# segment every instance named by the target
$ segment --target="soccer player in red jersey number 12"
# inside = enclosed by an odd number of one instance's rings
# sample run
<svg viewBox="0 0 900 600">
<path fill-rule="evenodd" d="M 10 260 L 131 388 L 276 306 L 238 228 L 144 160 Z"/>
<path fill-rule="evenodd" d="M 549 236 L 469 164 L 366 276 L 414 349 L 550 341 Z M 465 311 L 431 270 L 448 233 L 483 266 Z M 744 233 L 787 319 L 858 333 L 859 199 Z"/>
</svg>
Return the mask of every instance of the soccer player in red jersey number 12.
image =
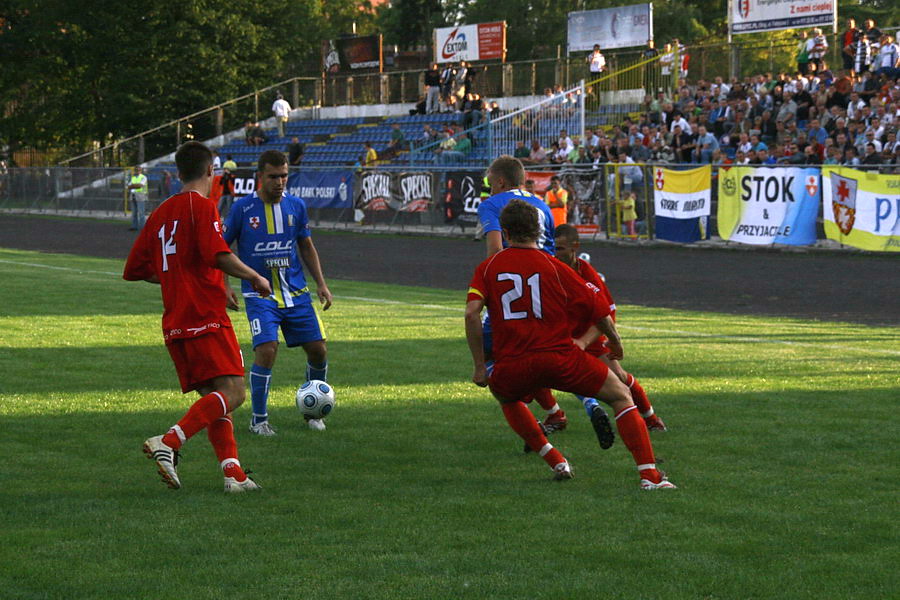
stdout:
<svg viewBox="0 0 900 600">
<path fill-rule="evenodd" d="M 502 209 L 500 225 L 509 247 L 491 256 L 477 267 L 470 284 L 465 317 L 467 340 L 474 364 L 473 382 L 481 386 L 488 386 L 501 405 L 505 417 L 510 426 L 552 469 L 556 480 L 571 479 L 573 471 L 564 456 L 549 443 L 537 422 L 522 400 L 543 387 L 601 399 L 613 408 L 619 435 L 635 460 L 643 490 L 675 488 L 656 467 L 654 454 L 646 425 L 637 411 L 627 387 L 616 377 L 608 377 L 609 369 L 602 361 L 584 351 L 602 332 L 608 337 L 611 352 L 617 359 L 622 356 L 620 339 L 609 317 L 609 304 L 596 287 L 584 281 L 569 267 L 538 249 L 537 241 L 540 233 L 537 210 L 525 201 L 513 199 Z M 488 377 L 482 338 L 481 313 L 486 306 L 492 323 L 494 368 Z M 594 323 L 579 339 L 571 339 L 572 321 L 589 321 Z"/>
<path fill-rule="evenodd" d="M 178 451 L 186 440 L 205 428 L 223 471 L 226 492 L 244 492 L 260 488 L 244 471 L 239 461 L 231 414 L 244 401 L 245 391 L 243 358 L 226 310 L 227 298 L 222 272 L 247 281 L 263 297 L 271 294 L 270 282 L 234 256 L 224 241 L 216 206 L 208 197 L 213 179 L 213 153 L 200 142 L 187 142 L 178 149 L 175 158 L 178 174 L 184 185 L 182 192 L 167 199 L 152 213 L 134 244 L 125 266 L 123 278 L 130 281 L 145 281 L 160 284 L 164 309 L 162 320 L 164 340 L 177 371 L 183 392 L 197 390 L 201 396 L 181 419 L 164 434 L 146 439 L 143 452 L 155 462 L 162 479 L 170 488 L 177 489 L 182 486 L 177 471 Z"/>
</svg>

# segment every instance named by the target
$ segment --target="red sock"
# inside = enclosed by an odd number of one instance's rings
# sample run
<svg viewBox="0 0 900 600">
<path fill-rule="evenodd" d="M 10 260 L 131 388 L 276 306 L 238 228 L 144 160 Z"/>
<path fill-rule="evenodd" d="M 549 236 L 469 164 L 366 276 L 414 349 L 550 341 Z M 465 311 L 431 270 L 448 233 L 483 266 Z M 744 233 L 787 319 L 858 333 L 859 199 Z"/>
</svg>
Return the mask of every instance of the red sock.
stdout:
<svg viewBox="0 0 900 600">
<path fill-rule="evenodd" d="M 615 418 L 618 431 L 623 442 L 631 453 L 636 463 L 641 477 L 657 483 L 662 479 L 656 468 L 654 454 L 647 427 L 635 406 L 631 406 L 616 414 Z"/>
<path fill-rule="evenodd" d="M 558 407 L 557 401 L 549 388 L 544 388 L 535 393 L 534 398 L 546 412 Z"/>
<path fill-rule="evenodd" d="M 631 392 L 632 398 L 642 417 L 648 417 L 653 415 L 654 413 L 652 406 L 643 388 L 633 375 L 629 374 L 627 384 Z"/>
<path fill-rule="evenodd" d="M 565 460 L 562 454 L 550 445 L 534 418 L 523 402 L 510 402 L 501 404 L 504 415 L 511 428 L 524 440 L 533 451 L 541 455 L 551 468 Z"/>
<path fill-rule="evenodd" d="M 230 416 L 225 416 L 214 421 L 208 425 L 207 430 L 208 438 L 220 463 L 231 458 L 238 459 L 237 445 L 233 433 L 233 423 Z"/>
<path fill-rule="evenodd" d="M 163 443 L 172 448 L 179 449 L 184 442 L 216 420 L 228 414 L 227 404 L 223 396 L 217 392 L 212 392 L 196 401 L 178 423 L 169 430 L 163 437 Z"/>
</svg>

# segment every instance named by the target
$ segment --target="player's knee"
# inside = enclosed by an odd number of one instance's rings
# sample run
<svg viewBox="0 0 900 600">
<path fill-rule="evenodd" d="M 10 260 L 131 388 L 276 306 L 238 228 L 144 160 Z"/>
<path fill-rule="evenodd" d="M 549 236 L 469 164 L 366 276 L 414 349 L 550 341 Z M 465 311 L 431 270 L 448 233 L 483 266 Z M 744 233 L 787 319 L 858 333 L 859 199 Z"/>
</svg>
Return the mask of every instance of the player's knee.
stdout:
<svg viewBox="0 0 900 600">
<path fill-rule="evenodd" d="M 255 356 L 255 362 L 262 367 L 271 369 L 274 364 L 278 346 L 277 342 L 267 342 L 257 346 L 254 350 Z"/>
<path fill-rule="evenodd" d="M 228 405 L 229 411 L 233 411 L 243 404 L 246 398 L 246 390 L 243 377 L 228 377 L 223 383 L 218 390 L 221 393 L 225 396 Z"/>
<path fill-rule="evenodd" d="M 325 342 L 318 342 L 307 346 L 306 351 L 308 361 L 315 365 L 321 364 L 325 362 L 327 358 L 327 348 Z"/>
<path fill-rule="evenodd" d="M 633 405 L 630 391 L 618 377 L 608 377 L 601 390 L 598 397 L 612 407 L 616 412 Z"/>
</svg>

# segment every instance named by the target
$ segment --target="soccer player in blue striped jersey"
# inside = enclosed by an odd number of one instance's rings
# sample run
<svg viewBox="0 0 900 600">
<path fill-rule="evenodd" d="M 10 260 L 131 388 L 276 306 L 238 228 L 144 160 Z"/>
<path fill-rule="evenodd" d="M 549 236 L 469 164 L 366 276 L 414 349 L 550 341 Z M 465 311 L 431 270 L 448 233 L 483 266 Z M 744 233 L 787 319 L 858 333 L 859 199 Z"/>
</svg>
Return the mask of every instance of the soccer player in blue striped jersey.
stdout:
<svg viewBox="0 0 900 600">
<path fill-rule="evenodd" d="M 525 174 L 524 168 L 519 160 L 509 155 L 503 155 L 494 160 L 488 170 L 488 179 L 491 186 L 491 196 L 479 204 L 478 211 L 479 219 L 482 226 L 487 245 L 487 255 L 491 256 L 507 246 L 502 236 L 499 218 L 503 209 L 511 199 L 518 198 L 530 203 L 538 209 L 540 232 L 538 243 L 539 248 L 551 255 L 555 255 L 554 231 L 555 227 L 551 211 L 547 204 L 539 197 L 523 189 Z"/>
<path fill-rule="evenodd" d="M 324 278 L 318 254 L 310 234 L 306 206 L 302 199 L 285 193 L 288 175 L 288 163 L 284 154 L 276 149 L 262 152 L 258 160 L 257 191 L 235 202 L 225 221 L 223 237 L 230 246 L 235 241 L 240 258 L 270 281 L 273 294 L 262 298 L 249 286 L 241 284 L 253 340 L 254 363 L 250 371 L 252 414 L 250 432 L 270 436 L 276 434 L 268 421 L 267 405 L 272 373 L 278 349 L 278 331 L 280 327 L 288 347 L 303 346 L 307 356 L 306 380 L 327 380 L 327 352 L 324 328 L 304 276 L 304 264 L 316 285 L 316 295 L 324 310 L 331 306 L 333 298 Z M 325 426 L 321 419 L 307 419 L 310 429 L 324 430 Z M 237 298 L 227 285 L 230 307 L 237 308 Z"/>
<path fill-rule="evenodd" d="M 491 187 L 491 196 L 479 204 L 478 211 L 479 218 L 485 237 L 488 257 L 500 252 L 506 245 L 500 225 L 500 215 L 504 207 L 514 198 L 524 200 L 537 208 L 539 224 L 538 248 L 555 257 L 554 221 L 550 208 L 541 198 L 524 189 L 525 179 L 525 171 L 521 162 L 513 156 L 503 155 L 493 161 L 487 172 L 488 181 Z M 564 429 L 567 425 L 567 418 L 549 389 L 542 389 L 535 394 L 534 398 L 548 414 L 544 422 L 545 429 L 549 432 Z M 483 322 L 483 336 L 486 356 L 488 357 L 488 369 L 492 368 L 493 362 L 490 358 L 492 341 L 490 320 L 487 312 Z"/>
</svg>

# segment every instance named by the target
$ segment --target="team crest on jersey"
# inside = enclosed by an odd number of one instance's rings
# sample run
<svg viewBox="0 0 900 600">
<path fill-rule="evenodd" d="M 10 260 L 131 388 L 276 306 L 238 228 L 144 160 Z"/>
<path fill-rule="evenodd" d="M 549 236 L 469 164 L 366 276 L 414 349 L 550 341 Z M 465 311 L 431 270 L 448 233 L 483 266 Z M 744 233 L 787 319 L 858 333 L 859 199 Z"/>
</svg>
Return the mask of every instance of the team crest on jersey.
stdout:
<svg viewBox="0 0 900 600">
<path fill-rule="evenodd" d="M 293 227 L 294 225 L 294 215 L 290 214 L 288 216 L 288 225 L 289 227 Z"/>
<path fill-rule="evenodd" d="M 249 219 L 249 223 L 252 228 L 255 229 L 259 228 L 260 224 L 260 218 L 257 216 L 251 216 Z"/>
<path fill-rule="evenodd" d="M 657 167 L 655 177 L 655 185 L 658 190 L 663 190 L 665 181 L 663 169 Z"/>
</svg>

